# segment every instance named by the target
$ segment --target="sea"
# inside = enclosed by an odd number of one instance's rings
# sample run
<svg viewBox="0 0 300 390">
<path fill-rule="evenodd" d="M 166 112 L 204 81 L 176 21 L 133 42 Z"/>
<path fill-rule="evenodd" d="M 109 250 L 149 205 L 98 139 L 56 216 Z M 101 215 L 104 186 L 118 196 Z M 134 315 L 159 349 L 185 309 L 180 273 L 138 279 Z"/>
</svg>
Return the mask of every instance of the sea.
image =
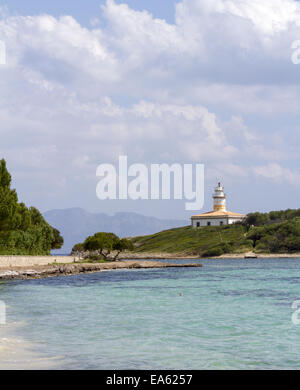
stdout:
<svg viewBox="0 0 300 390">
<path fill-rule="evenodd" d="M 296 311 L 300 304 L 300 259 L 214 259 L 198 260 L 204 266 L 200 268 L 178 268 L 115 270 L 96 273 L 32 280 L 0 282 L 0 299 L 5 311 L 6 322 L 0 325 L 0 369 L 115 369 L 215 369 L 219 370 L 236 369 L 281 369 L 300 369 L 300 314 Z M 183 264 L 186 260 L 172 260 Z"/>
</svg>

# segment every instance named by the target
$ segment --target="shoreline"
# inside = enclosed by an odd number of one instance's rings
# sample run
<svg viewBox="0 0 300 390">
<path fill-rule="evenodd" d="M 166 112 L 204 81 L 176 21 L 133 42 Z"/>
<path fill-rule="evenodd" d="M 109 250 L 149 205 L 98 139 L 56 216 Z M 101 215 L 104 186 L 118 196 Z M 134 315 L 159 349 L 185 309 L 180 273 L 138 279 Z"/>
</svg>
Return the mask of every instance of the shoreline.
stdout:
<svg viewBox="0 0 300 390">
<path fill-rule="evenodd" d="M 27 266 L 22 266 L 0 267 L 0 281 L 19 279 L 23 280 L 28 279 L 39 279 L 52 277 L 73 275 L 85 273 L 92 273 L 104 271 L 123 269 L 139 269 L 162 268 L 172 268 L 179 267 L 183 268 L 192 267 L 202 267 L 202 264 L 196 263 L 178 264 L 168 263 L 164 263 L 156 261 L 140 261 L 134 260 L 132 261 L 124 261 L 101 263 L 80 263 L 58 264 Z"/>
<path fill-rule="evenodd" d="M 187 255 L 176 253 L 168 253 L 158 252 L 160 253 L 152 252 L 154 253 L 148 252 L 142 253 L 132 253 L 129 257 L 129 254 L 124 254 L 119 258 L 123 260 L 130 259 L 135 259 L 146 260 L 151 259 L 156 260 L 191 260 L 220 259 L 244 259 L 245 257 L 249 259 L 254 258 L 300 258 L 300 253 L 257 253 L 253 252 L 237 253 L 227 253 L 220 256 L 202 257 L 195 255 Z"/>
<path fill-rule="evenodd" d="M 225 254 L 215 258 L 225 259 L 228 258 L 246 258 L 251 259 L 252 256 L 254 256 L 259 259 L 262 258 L 262 259 L 275 258 L 300 258 L 300 253 L 292 253 L 294 254 L 286 253 L 277 253 L 269 254 L 255 253 L 247 254 L 249 253 L 245 253 L 243 254 Z"/>
<path fill-rule="evenodd" d="M 202 258 L 198 256 L 180 254 L 164 253 L 148 253 L 139 253 L 123 254 L 118 261 L 102 263 L 80 263 L 79 259 L 72 256 L 45 256 L 42 262 L 38 264 L 40 260 L 41 256 L 37 257 L 33 256 L 28 257 L 22 256 L 22 260 L 21 265 L 19 262 L 20 256 L 9 256 L 9 263 L 7 260 L 8 256 L 0 256 L 0 281 L 18 279 L 22 280 L 29 279 L 37 279 L 86 273 L 93 273 L 97 272 L 121 269 L 135 269 L 166 268 L 179 267 L 183 268 L 192 267 L 202 267 L 201 263 L 184 263 L 186 264 L 164 263 L 155 260 L 200 260 L 244 259 L 248 260 L 255 259 L 271 259 L 278 258 L 282 259 L 289 258 L 300 258 L 300 253 L 280 253 L 268 254 L 251 252 L 234 254 L 223 254 L 222 256 Z M 63 259 L 62 263 L 59 258 Z"/>
<path fill-rule="evenodd" d="M 13 322 L 1 325 L 0 342 L 0 364 L 1 370 L 50 370 L 59 369 L 64 360 L 64 356 L 48 356 L 35 350 L 35 345 L 25 339 L 16 332 L 16 329 L 24 326 L 22 322 L 19 323 Z"/>
</svg>

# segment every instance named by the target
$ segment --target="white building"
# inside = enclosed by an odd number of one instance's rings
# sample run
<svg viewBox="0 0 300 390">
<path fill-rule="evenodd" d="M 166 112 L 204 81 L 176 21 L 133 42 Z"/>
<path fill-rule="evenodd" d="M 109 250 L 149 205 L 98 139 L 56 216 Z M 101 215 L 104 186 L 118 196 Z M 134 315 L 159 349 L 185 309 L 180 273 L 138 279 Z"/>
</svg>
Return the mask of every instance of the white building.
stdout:
<svg viewBox="0 0 300 390">
<path fill-rule="evenodd" d="M 214 207 L 213 211 L 201 214 L 195 215 L 191 217 L 191 221 L 192 227 L 212 226 L 216 226 L 232 224 L 236 222 L 241 221 L 245 218 L 244 214 L 237 213 L 226 210 L 226 196 L 224 193 L 224 189 L 219 182 L 218 185 L 215 189 L 215 191 L 213 195 Z"/>
</svg>

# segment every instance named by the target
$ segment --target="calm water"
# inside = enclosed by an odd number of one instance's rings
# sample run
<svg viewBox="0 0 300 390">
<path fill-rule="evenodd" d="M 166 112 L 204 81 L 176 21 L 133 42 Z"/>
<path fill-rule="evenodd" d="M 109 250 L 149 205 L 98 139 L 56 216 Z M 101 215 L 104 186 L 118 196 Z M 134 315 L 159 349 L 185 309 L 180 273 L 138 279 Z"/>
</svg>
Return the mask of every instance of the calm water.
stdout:
<svg viewBox="0 0 300 390">
<path fill-rule="evenodd" d="M 0 299 L 6 302 L 8 324 L 0 327 L 0 334 L 2 342 L 2 356 L 0 342 L 0 368 L 10 364 L 20 367 L 44 368 L 107 369 L 300 369 L 300 325 L 294 325 L 291 320 L 292 302 L 300 298 L 300 259 L 274 259 L 252 260 L 203 260 L 204 268 L 186 269 L 126 270 L 40 280 L 0 283 Z"/>
</svg>

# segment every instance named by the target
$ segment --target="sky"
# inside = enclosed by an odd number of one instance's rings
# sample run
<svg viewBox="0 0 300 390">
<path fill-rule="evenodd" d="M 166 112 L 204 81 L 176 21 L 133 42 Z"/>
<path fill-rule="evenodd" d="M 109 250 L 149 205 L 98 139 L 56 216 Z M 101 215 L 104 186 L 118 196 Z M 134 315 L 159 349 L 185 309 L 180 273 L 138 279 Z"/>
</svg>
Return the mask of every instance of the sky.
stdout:
<svg viewBox="0 0 300 390">
<path fill-rule="evenodd" d="M 265 211 L 299 207 L 300 173 L 299 165 L 300 88 L 300 65 L 292 62 L 292 43 L 300 39 L 300 3 L 293 0 L 128 0 L 88 0 L 66 1 L 10 0 L 0 2 L 0 40 L 6 44 L 6 64 L 0 66 L 0 156 L 5 158 L 20 200 L 44 211 L 58 208 L 81 207 L 90 211 L 111 213 L 127 211 L 164 218 L 187 219 L 192 213 L 184 210 L 185 200 L 125 201 L 100 201 L 96 195 L 96 167 L 103 163 L 117 164 L 119 155 L 127 155 L 129 163 L 205 164 L 205 203 L 202 212 L 212 209 L 211 193 L 218 180 L 224 184 L 229 209 L 236 212 Z"/>
</svg>

